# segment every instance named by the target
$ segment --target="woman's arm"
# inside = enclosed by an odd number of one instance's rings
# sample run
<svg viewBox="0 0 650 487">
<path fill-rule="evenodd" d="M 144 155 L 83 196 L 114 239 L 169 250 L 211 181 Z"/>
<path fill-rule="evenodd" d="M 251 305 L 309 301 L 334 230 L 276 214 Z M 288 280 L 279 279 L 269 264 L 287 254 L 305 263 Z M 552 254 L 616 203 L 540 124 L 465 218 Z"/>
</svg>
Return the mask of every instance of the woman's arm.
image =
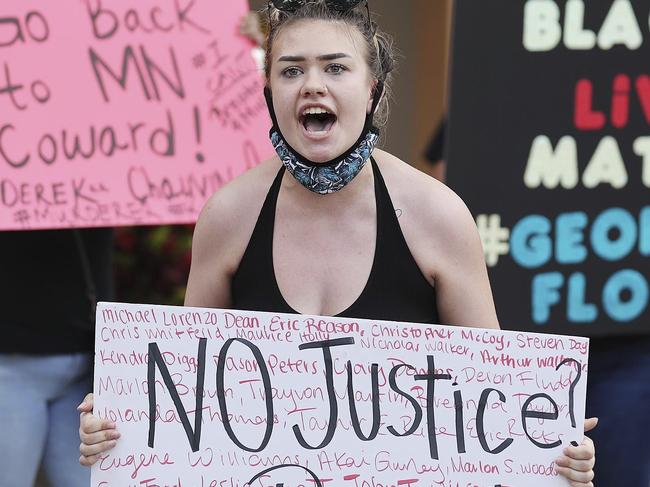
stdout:
<svg viewBox="0 0 650 487">
<path fill-rule="evenodd" d="M 233 253 L 228 250 L 230 239 L 224 236 L 229 234 L 227 218 L 223 211 L 225 204 L 220 197 L 216 195 L 211 198 L 202 211 L 195 227 L 192 243 L 192 256 L 184 303 L 185 306 L 199 307 L 228 308 L 231 304 L 231 278 L 233 270 L 232 260 L 228 257 Z"/>
<path fill-rule="evenodd" d="M 428 273 L 433 277 L 438 309 L 441 323 L 484 328 L 499 328 L 496 312 L 489 281 L 481 241 L 473 217 L 461 199 L 450 190 L 435 182 L 436 199 L 427 204 L 429 215 L 424 218 L 428 223 L 429 243 L 427 248 L 432 255 L 427 261 L 433 263 Z"/>
<path fill-rule="evenodd" d="M 482 245 L 473 217 L 459 198 L 454 194 L 445 204 L 445 217 L 438 226 L 438 230 L 435 247 L 441 251 L 441 256 L 435 277 L 436 295 L 441 318 L 444 323 L 478 327 L 495 328 L 499 327 L 485 263 Z M 595 456 L 595 448 L 591 439 L 585 437 L 581 445 L 567 447 L 556 461 L 556 471 L 568 479 L 572 487 L 593 487 Z M 594 428 L 598 422 L 597 418 L 585 419 L 585 433 Z"/>
</svg>

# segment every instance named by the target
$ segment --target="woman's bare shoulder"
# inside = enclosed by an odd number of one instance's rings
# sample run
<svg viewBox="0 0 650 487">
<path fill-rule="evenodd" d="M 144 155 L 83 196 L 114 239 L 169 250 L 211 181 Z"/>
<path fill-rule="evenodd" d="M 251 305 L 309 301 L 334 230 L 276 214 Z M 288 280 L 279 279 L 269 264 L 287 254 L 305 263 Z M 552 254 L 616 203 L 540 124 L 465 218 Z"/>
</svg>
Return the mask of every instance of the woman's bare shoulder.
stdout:
<svg viewBox="0 0 650 487">
<path fill-rule="evenodd" d="M 435 279 L 444 273 L 451 263 L 465 261 L 476 261 L 482 254 L 480 241 L 473 216 L 461 198 L 446 185 L 391 155 L 386 153 L 380 153 L 377 159 L 398 217 L 401 228 L 412 254 L 425 274 Z"/>
<path fill-rule="evenodd" d="M 214 193 L 205 204 L 199 216 L 194 233 L 193 242 L 193 257 L 209 266 L 218 266 L 230 274 L 237 268 L 252 234 L 265 198 L 272 183 L 279 170 L 280 162 L 275 158 L 263 162 L 257 166 L 242 174 Z"/>
<path fill-rule="evenodd" d="M 384 178 L 393 202 L 397 206 L 402 206 L 401 210 L 416 215 L 421 225 L 437 227 L 451 225 L 471 221 L 473 226 L 473 219 L 462 199 L 451 189 L 443 183 L 394 156 L 384 151 L 378 151 L 380 169 Z"/>
<path fill-rule="evenodd" d="M 272 158 L 263 162 L 232 180 L 214 193 L 208 200 L 202 209 L 199 219 L 199 223 L 215 226 L 220 230 L 233 230 L 247 221 L 252 219 L 256 221 L 257 217 L 270 187 L 280 167 L 277 158 Z"/>
<path fill-rule="evenodd" d="M 399 222 L 410 250 L 422 272 L 433 282 L 436 289 L 437 304 L 442 322 L 484 327 L 499 327 L 491 294 L 481 242 L 473 217 L 464 202 L 447 186 L 399 160 L 391 157 L 384 157 L 384 167 L 380 166 L 396 210 L 401 206 L 403 210 Z"/>
<path fill-rule="evenodd" d="M 257 220 L 258 215 L 270 185 L 279 165 L 270 160 L 265 162 L 241 175 L 212 195 L 202 210 L 195 228 L 192 245 L 192 261 L 185 300 L 186 306 L 229 307 L 231 302 L 231 279 L 238 268 Z"/>
</svg>

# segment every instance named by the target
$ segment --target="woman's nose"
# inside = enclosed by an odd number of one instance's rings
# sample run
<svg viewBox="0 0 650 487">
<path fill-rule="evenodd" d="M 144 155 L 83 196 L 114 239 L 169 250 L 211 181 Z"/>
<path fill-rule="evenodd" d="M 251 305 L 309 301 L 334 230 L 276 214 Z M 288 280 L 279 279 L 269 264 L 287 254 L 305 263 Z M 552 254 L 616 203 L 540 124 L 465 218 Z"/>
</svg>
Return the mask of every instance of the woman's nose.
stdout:
<svg viewBox="0 0 650 487">
<path fill-rule="evenodd" d="M 311 72 L 307 72 L 304 79 L 304 83 L 301 90 L 301 94 L 304 96 L 321 95 L 327 94 L 327 88 L 326 84 L 324 80 L 320 74 Z"/>
</svg>

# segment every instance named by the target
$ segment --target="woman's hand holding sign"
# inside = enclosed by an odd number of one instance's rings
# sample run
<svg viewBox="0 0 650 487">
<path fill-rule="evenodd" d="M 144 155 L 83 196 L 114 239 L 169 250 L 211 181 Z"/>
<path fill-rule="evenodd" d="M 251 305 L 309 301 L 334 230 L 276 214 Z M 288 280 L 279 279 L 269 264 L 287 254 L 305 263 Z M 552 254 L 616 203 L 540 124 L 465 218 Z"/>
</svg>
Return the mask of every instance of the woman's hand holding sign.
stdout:
<svg viewBox="0 0 650 487">
<path fill-rule="evenodd" d="M 593 487 L 593 483 L 594 473 L 593 468 L 595 464 L 595 449 L 593 441 L 589 438 L 586 435 L 581 445 L 568 447 L 564 451 L 564 455 L 556 460 L 556 471 L 570 480 L 571 487 Z M 590 418 L 585 420 L 584 431 L 587 432 L 595 428 L 598 422 L 598 418 Z"/>
<path fill-rule="evenodd" d="M 81 455 L 78 461 L 85 466 L 91 466 L 97 461 L 102 453 L 114 447 L 121 434 L 117 431 L 115 422 L 104 420 L 92 414 L 93 407 L 94 403 L 93 394 L 91 393 L 85 397 L 83 402 L 77 408 L 80 412 L 80 424 L 79 433 L 81 441 L 80 448 Z"/>
</svg>

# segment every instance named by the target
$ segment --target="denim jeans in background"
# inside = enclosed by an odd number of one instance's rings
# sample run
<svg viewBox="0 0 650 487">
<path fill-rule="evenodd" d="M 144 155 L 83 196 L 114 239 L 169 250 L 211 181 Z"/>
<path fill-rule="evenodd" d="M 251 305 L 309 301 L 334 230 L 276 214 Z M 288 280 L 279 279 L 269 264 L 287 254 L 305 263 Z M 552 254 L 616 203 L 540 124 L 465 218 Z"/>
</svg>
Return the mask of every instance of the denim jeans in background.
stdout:
<svg viewBox="0 0 650 487">
<path fill-rule="evenodd" d="M 599 423 L 595 430 L 587 434 L 594 440 L 596 447 L 596 461 L 594 485 L 598 487 L 650 487 L 650 337 L 633 337 L 631 338 L 601 338 L 592 340 L 590 350 L 587 395 L 587 417 L 599 416 Z"/>
<path fill-rule="evenodd" d="M 90 483 L 90 469 L 79 465 L 79 416 L 75 408 L 92 388 L 92 355 L 85 354 L 39 356 L 8 354 L 0 354 L 0 453 L 0 487 L 32 487 L 40 465 L 51 487 L 88 487 Z"/>
</svg>

